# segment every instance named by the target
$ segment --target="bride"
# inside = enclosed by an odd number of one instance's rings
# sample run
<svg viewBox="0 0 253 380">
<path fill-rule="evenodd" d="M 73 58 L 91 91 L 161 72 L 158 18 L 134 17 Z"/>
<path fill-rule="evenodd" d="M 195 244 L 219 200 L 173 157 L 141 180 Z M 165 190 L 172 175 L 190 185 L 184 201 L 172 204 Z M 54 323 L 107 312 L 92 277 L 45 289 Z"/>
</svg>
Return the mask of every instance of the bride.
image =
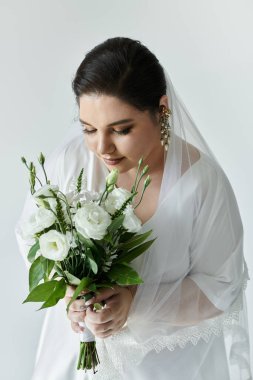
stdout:
<svg viewBox="0 0 253 380">
<path fill-rule="evenodd" d="M 72 179 L 85 167 L 88 188 L 97 191 L 101 191 L 108 172 L 116 167 L 119 171 L 118 186 L 131 190 L 140 156 L 148 166 L 152 180 L 141 203 L 135 210 L 142 223 L 142 232 L 152 229 L 152 237 L 158 238 L 148 251 L 133 261 L 133 265 L 144 281 L 142 285 L 129 287 L 116 286 L 112 289 L 106 289 L 86 304 L 81 299 L 73 302 L 66 316 L 65 307 L 74 291 L 74 287 L 68 287 L 64 301 L 47 311 L 41 335 L 32 380 L 116 379 L 145 380 L 156 378 L 160 380 L 230 380 L 250 380 L 249 347 L 245 293 L 248 277 L 247 266 L 243 256 L 243 228 L 236 200 L 228 179 L 195 125 L 175 90 L 170 79 L 154 54 L 139 41 L 119 37 L 109 39 L 95 47 L 87 54 L 76 72 L 72 85 L 78 106 L 81 127 L 72 130 L 51 156 L 47 168 L 51 182 L 58 185 L 63 192 L 70 188 Z M 97 348 L 101 363 L 95 376 L 90 370 L 86 373 L 75 370 L 78 353 L 78 334 L 84 329 L 79 322 L 84 322 L 96 337 Z M 20 249 L 25 258 L 28 248 L 20 233 L 20 225 L 33 208 L 32 201 L 28 195 L 23 212 L 16 226 L 16 234 Z M 98 313 L 94 312 L 91 304 L 104 300 L 107 307 Z M 141 193 L 134 200 L 138 204 Z"/>
</svg>

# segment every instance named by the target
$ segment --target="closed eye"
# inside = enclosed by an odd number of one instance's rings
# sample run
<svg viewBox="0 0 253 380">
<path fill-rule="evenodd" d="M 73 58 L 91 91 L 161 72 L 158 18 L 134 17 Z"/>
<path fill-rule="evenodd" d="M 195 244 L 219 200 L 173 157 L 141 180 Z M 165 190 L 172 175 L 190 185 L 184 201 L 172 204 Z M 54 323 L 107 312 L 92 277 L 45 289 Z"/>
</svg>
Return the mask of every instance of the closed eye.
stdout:
<svg viewBox="0 0 253 380">
<path fill-rule="evenodd" d="M 132 127 L 127 127 L 129 128 L 126 128 L 122 130 L 118 131 L 114 130 L 114 133 L 121 135 L 126 135 L 131 132 Z"/>
<path fill-rule="evenodd" d="M 131 130 L 133 127 L 134 126 L 129 126 L 131 127 L 128 127 L 122 130 L 112 130 L 112 132 L 117 134 L 120 135 L 125 135 L 129 134 Z M 85 129 L 82 125 L 82 129 L 83 133 L 88 134 L 92 134 L 96 132 L 96 129 L 91 129 L 93 130 Z"/>
</svg>

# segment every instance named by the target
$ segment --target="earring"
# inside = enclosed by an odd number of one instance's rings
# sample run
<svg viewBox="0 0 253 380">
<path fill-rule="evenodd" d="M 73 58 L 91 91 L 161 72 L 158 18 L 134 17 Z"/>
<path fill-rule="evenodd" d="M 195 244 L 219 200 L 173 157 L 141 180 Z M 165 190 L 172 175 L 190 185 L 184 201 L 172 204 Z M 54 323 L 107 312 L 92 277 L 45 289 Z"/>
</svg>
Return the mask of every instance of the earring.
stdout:
<svg viewBox="0 0 253 380">
<path fill-rule="evenodd" d="M 159 121 L 160 122 L 161 130 L 161 139 L 160 137 L 161 144 L 165 149 L 167 152 L 170 142 L 171 127 L 168 120 L 171 113 L 171 111 L 168 107 L 168 109 L 163 105 L 162 104 L 159 108 L 160 113 L 161 113 Z"/>
</svg>

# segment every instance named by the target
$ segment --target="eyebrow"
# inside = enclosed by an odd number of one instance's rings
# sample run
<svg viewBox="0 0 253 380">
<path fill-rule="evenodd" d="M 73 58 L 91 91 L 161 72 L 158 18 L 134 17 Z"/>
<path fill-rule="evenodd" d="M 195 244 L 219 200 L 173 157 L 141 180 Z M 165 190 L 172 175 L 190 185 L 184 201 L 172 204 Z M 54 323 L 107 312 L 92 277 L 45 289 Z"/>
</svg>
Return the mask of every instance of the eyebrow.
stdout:
<svg viewBox="0 0 253 380">
<path fill-rule="evenodd" d="M 107 127 L 111 127 L 119 124 L 124 124 L 135 121 L 132 119 L 121 119 L 123 120 L 119 120 L 114 122 L 107 125 Z M 80 119 L 78 120 L 82 123 L 93 127 L 92 125 L 87 122 Z"/>
</svg>

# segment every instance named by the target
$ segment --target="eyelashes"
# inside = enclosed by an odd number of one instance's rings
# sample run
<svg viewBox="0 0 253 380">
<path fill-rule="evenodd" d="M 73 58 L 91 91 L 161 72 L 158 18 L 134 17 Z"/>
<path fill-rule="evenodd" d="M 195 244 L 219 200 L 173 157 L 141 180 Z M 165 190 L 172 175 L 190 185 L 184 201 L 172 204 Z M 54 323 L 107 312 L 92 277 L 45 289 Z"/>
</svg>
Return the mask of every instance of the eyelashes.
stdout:
<svg viewBox="0 0 253 380">
<path fill-rule="evenodd" d="M 113 133 L 116 133 L 118 135 L 125 135 L 129 134 L 132 128 L 132 126 L 130 127 L 128 127 L 120 131 L 113 130 Z M 96 132 L 96 129 L 92 130 L 88 130 L 83 128 L 83 127 L 82 125 L 82 130 L 84 134 L 92 134 Z"/>
</svg>

